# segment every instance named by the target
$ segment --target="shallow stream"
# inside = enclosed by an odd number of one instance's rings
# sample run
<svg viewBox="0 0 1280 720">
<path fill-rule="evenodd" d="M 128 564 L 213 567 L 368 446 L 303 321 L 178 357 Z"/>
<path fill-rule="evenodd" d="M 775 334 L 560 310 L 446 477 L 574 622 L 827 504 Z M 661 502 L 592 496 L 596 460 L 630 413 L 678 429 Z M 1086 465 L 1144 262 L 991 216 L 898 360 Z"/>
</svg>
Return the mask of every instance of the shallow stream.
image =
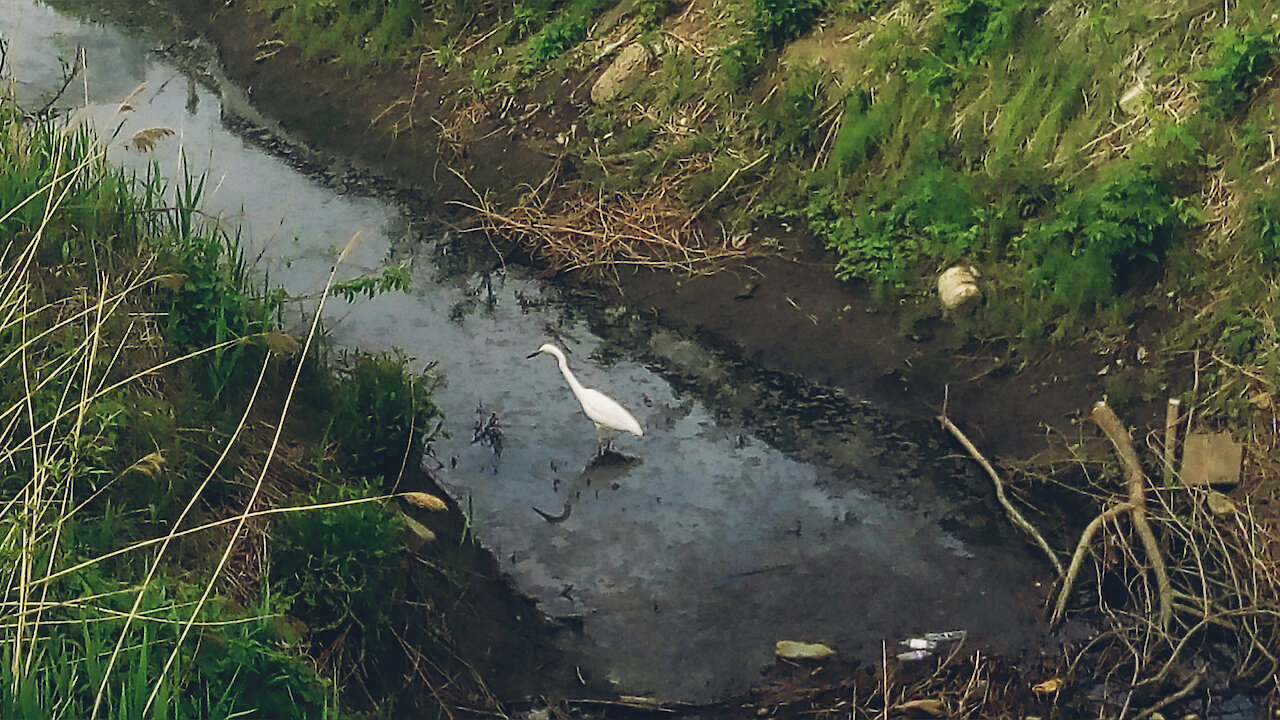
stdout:
<svg viewBox="0 0 1280 720">
<path fill-rule="evenodd" d="M 63 80 L 60 61 L 72 62 L 82 46 L 87 69 L 56 103 L 70 115 L 86 102 L 112 160 L 140 169 L 155 161 L 169 179 L 181 177 L 182 165 L 206 177 L 203 207 L 230 227 L 237 227 L 254 270 L 313 306 L 339 250 L 356 231 L 364 240 L 338 278 L 379 272 L 394 263 L 411 269 L 412 291 L 326 305 L 324 320 L 334 346 L 371 351 L 400 350 L 418 370 L 430 363 L 448 381 L 437 395 L 451 434 L 435 444 L 433 471 L 466 509 L 477 534 L 518 588 L 573 630 L 561 634 L 564 649 L 594 686 L 669 700 L 706 701 L 747 688 L 772 661 L 776 640 L 827 642 L 846 656 L 870 660 L 899 651 L 898 641 L 923 632 L 967 630 L 970 643 L 1002 652 L 1028 651 L 1038 640 L 1035 581 L 1046 574 L 1025 543 L 1008 530 L 981 477 L 947 455 L 952 450 L 934 428 L 889 422 L 872 406 L 765 369 L 662 325 L 644 311 L 541 282 L 521 267 L 503 267 L 425 220 L 431 209 L 413 192 L 295 144 L 220 75 L 207 48 L 139 25 L 128 2 L 78 4 L 93 20 L 69 18 L 34 0 L 11 0 L 0 7 L 0 33 L 8 43 L 8 67 L 23 107 L 41 107 Z M 549 339 L 569 347 L 571 364 L 584 384 L 602 388 L 630 409 L 645 428 L 644 438 L 618 437 L 618 455 L 595 462 L 596 434 L 549 357 L 525 358 Z M 176 131 L 147 155 L 126 146 L 134 132 L 157 125 Z M 494 417 L 501 424 L 501 446 L 474 441 L 473 427 Z M 131 113 L 117 113 L 118 104 L 144 81 Z"/>
</svg>

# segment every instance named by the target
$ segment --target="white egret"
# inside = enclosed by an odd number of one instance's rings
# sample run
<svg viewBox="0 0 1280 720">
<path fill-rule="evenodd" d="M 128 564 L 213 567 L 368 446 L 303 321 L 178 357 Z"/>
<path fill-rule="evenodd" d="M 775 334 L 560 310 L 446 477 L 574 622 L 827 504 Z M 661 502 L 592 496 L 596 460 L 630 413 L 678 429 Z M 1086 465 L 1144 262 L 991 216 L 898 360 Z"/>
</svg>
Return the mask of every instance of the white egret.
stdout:
<svg viewBox="0 0 1280 720">
<path fill-rule="evenodd" d="M 584 412 L 595 424 L 597 433 L 598 452 L 602 452 L 611 443 L 613 434 L 617 431 L 623 430 L 642 437 L 643 431 L 637 420 L 621 405 L 600 391 L 584 387 L 576 378 L 570 370 L 564 353 L 552 343 L 545 343 L 527 357 L 532 358 L 540 354 L 549 354 L 556 358 L 560 370 L 573 393 L 580 403 Z"/>
</svg>

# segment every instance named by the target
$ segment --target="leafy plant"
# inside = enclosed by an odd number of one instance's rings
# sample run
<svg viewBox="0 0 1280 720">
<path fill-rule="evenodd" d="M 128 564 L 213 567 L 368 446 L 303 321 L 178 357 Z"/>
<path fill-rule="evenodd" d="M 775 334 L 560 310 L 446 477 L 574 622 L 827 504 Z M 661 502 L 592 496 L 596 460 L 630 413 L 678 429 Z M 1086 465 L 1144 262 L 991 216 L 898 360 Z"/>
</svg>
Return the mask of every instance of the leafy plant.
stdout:
<svg viewBox="0 0 1280 720">
<path fill-rule="evenodd" d="M 749 85 L 759 72 L 763 64 L 766 51 L 756 35 L 749 35 L 725 48 L 719 53 L 722 65 L 729 79 L 735 86 L 742 87 Z"/>
<path fill-rule="evenodd" d="M 1228 26 L 1219 33 L 1214 41 L 1213 64 L 1203 70 L 1198 78 L 1206 90 L 1202 108 L 1211 115 L 1222 116 L 1231 115 L 1252 96 L 1253 92 L 1274 65 L 1280 31 L 1273 27 L 1255 27 L 1245 30 Z"/>
<path fill-rule="evenodd" d="M 412 375 L 406 372 L 402 362 L 393 358 L 362 355 L 357 358 L 349 375 L 339 383 L 335 391 L 330 434 L 338 443 L 351 473 L 372 480 L 390 482 L 398 477 L 403 467 L 414 467 L 421 461 L 426 443 L 438 429 L 434 425 L 441 414 L 432 400 L 433 379 L 427 375 Z"/>
<path fill-rule="evenodd" d="M 846 97 L 843 117 L 833 143 L 831 163 L 840 175 L 851 175 L 865 164 L 880 143 L 892 130 L 892 105 L 884 100 L 873 104 L 869 93 L 860 89 Z"/>
<path fill-rule="evenodd" d="M 1019 240 L 1030 287 L 1036 293 L 1071 310 L 1089 311 L 1129 288 L 1143 269 L 1154 267 L 1186 229 L 1195 213 L 1175 195 L 1168 179 L 1145 165 L 1124 165 L 1105 178 L 1085 187 L 1064 189 L 1055 216 L 1031 228 Z"/>
<path fill-rule="evenodd" d="M 762 40 L 766 47 L 777 49 L 789 41 L 799 37 L 811 28 L 825 6 L 825 0 L 752 0 L 753 17 L 752 28 Z"/>
<path fill-rule="evenodd" d="M 982 217 L 969 180 L 941 161 L 941 138 L 933 134 L 925 134 L 910 155 L 908 173 L 896 188 L 885 192 L 885 200 L 865 195 L 857 205 L 837 201 L 827 192 L 817 194 L 806 211 L 810 227 L 841 255 L 836 272 L 844 279 L 861 279 L 881 287 L 905 288 L 918 273 L 920 263 L 926 259 L 953 260 L 975 249 L 983 237 Z"/>
<path fill-rule="evenodd" d="M 1280 260 L 1280 192 L 1273 191 L 1255 201 L 1250 214 L 1254 249 L 1260 261 L 1273 266 Z"/>
<path fill-rule="evenodd" d="M 294 615 L 308 618 L 313 630 L 331 629 L 348 622 L 354 622 L 367 633 L 374 634 L 385 619 L 385 613 L 391 602 L 403 549 L 403 524 L 399 518 L 373 501 L 290 513 L 281 519 L 272 532 L 271 577 L 280 595 L 280 602 Z M 371 489 L 340 485 L 323 485 L 312 494 L 311 501 L 318 504 L 365 498 L 371 496 Z"/>
<path fill-rule="evenodd" d="M 559 57 L 585 39 L 589 21 L 594 16 L 612 4 L 613 0 L 576 0 L 573 4 L 554 20 L 547 22 L 530 42 L 519 69 L 524 75 L 532 74 L 552 60 Z"/>
</svg>

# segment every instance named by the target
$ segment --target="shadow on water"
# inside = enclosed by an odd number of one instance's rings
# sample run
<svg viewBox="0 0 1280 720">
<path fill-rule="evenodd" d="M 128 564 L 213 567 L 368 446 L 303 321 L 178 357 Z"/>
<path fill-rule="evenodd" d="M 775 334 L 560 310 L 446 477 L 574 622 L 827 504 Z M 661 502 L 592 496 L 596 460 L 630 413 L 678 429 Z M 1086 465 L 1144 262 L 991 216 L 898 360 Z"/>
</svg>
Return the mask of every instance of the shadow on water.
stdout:
<svg viewBox="0 0 1280 720">
<path fill-rule="evenodd" d="M 934 427 L 887 421 L 874 407 L 796 378 L 760 369 L 734 351 L 664 325 L 654 314 L 542 283 L 519 267 L 499 267 L 456 235 L 424 231 L 429 208 L 409 191 L 299 148 L 248 107 L 194 43 L 147 41 L 178 53 L 181 64 L 108 27 L 85 25 L 23 0 L 0 9 L 4 25 L 15 29 L 11 62 L 33 98 L 56 73 L 56 59 L 78 44 L 89 51 L 89 100 L 101 124 L 140 81 L 148 82 L 118 137 L 155 124 L 173 127 L 179 135 L 151 158 L 113 144 L 110 157 L 135 167 L 156 160 L 168 178 L 179 173 L 179 149 L 207 179 L 206 210 L 241 229 L 247 258 L 297 298 L 315 298 L 340 247 L 358 230 L 366 237 L 343 278 L 403 263 L 412 273 L 413 292 L 332 304 L 324 317 L 335 345 L 374 351 L 398 348 L 421 364 L 431 360 L 448 381 L 436 396 L 454 432 L 434 447 L 440 482 L 472 510 L 475 531 L 517 586 L 568 627 L 561 646 L 592 688 L 678 700 L 711 700 L 746 688 L 772 660 L 776 640 L 825 641 L 849 657 L 877 661 L 883 645 L 925 631 L 967 630 L 973 642 L 1000 652 L 1019 652 L 1037 643 L 1036 580 L 1043 572 L 1023 542 L 1007 530 L 982 478 L 953 457 Z M 605 389 L 638 417 L 646 435 L 618 437 L 615 452 L 595 457 L 595 432 L 553 364 L 526 361 L 527 354 L 551 337 L 570 349 L 570 363 L 585 384 Z M 479 420 L 471 438 L 461 430 L 473 416 Z"/>
</svg>

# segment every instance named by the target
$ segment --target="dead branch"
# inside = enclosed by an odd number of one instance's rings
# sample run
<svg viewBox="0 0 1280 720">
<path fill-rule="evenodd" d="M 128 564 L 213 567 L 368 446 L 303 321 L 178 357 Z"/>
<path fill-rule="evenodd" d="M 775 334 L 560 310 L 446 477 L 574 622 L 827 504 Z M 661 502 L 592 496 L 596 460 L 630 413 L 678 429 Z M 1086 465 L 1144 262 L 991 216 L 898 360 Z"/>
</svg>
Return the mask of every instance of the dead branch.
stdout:
<svg viewBox="0 0 1280 720">
<path fill-rule="evenodd" d="M 1013 505 L 1007 497 L 1003 482 L 992 466 L 958 427 L 944 415 L 940 415 L 937 419 L 965 448 L 974 459 L 981 465 L 993 482 L 997 498 L 1005 510 L 1011 522 L 1017 527 L 1032 537 L 1048 558 L 1059 576 L 1063 576 L 1063 568 L 1056 554 L 1035 527 L 1029 523 Z"/>
<path fill-rule="evenodd" d="M 1055 608 L 1050 621 L 1051 626 L 1056 626 L 1063 616 L 1067 599 L 1081 568 L 1083 561 L 1093 537 L 1101 528 L 1103 524 L 1123 513 L 1130 512 L 1133 508 L 1132 504 L 1126 502 L 1117 505 L 1101 513 L 1090 522 L 1082 533 L 1061 586 Z"/>
<path fill-rule="evenodd" d="M 1095 421 L 1111 441 L 1124 468 L 1127 492 L 1132 509 L 1130 513 L 1132 522 L 1143 544 L 1147 559 L 1156 578 L 1159 594 L 1159 627 L 1166 632 L 1171 618 L 1172 591 L 1163 556 L 1147 519 L 1146 504 L 1146 478 L 1135 450 L 1129 433 L 1115 414 L 1104 401 L 1098 401 L 1093 408 L 1092 415 Z"/>
</svg>

